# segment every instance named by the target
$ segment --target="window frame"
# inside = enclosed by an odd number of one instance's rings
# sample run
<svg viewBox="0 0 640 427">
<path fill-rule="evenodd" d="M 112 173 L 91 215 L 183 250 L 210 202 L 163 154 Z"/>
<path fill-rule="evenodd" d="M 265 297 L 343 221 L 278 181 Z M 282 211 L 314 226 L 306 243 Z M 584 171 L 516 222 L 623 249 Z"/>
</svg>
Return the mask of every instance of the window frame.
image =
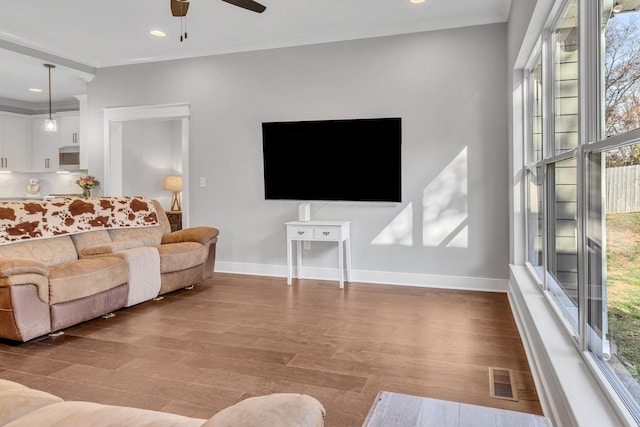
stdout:
<svg viewBox="0 0 640 427">
<path fill-rule="evenodd" d="M 587 338 L 591 332 L 591 327 L 588 323 L 588 319 L 585 318 L 584 328 L 585 332 L 585 338 L 580 344 L 580 349 L 589 368 L 605 390 L 609 390 L 607 396 L 616 407 L 624 406 L 630 415 L 639 426 L 640 424 L 640 403 L 636 402 L 626 388 L 622 384 L 618 377 L 611 372 L 609 367 L 604 361 L 600 360 L 597 356 L 590 348 Z M 585 145 L 583 151 L 584 155 L 583 160 L 588 173 L 589 167 L 588 163 L 590 154 L 603 153 L 610 150 L 636 144 L 640 144 L 640 129 L 636 129 L 631 131 L 604 139 Z M 588 209 L 588 197 L 585 197 L 585 209 Z M 585 224 L 585 230 L 588 218 L 585 216 L 583 220 Z M 588 299 L 587 291 L 584 296 Z M 585 286 L 589 286 L 589 283 L 584 283 Z M 584 177 L 588 180 L 588 175 Z"/>
<path fill-rule="evenodd" d="M 542 201 L 547 196 L 544 187 L 546 181 L 546 167 L 538 167 L 544 159 L 546 151 L 546 130 L 548 123 L 546 112 L 547 107 L 545 102 L 548 95 L 543 91 L 547 73 L 545 68 L 546 64 L 545 56 L 546 42 L 543 34 L 538 39 L 532 53 L 529 58 L 524 74 L 524 109 L 523 114 L 525 118 L 524 123 L 524 130 L 525 136 L 523 140 L 524 166 L 525 174 L 531 173 L 536 174 L 541 181 L 541 192 L 538 196 Z M 541 79 L 543 83 L 542 122 L 542 151 L 541 160 L 531 161 L 530 154 L 533 150 L 533 109 L 534 98 L 530 92 L 531 88 L 532 70 L 537 66 L 538 58 L 541 63 Z M 546 289 L 546 282 L 544 278 L 547 265 L 544 249 L 546 245 L 546 216 L 543 208 L 541 213 L 543 221 L 542 228 L 542 242 L 543 252 L 541 265 L 543 274 L 541 276 L 530 261 L 530 219 L 528 214 L 530 195 L 528 181 L 523 190 L 526 215 L 524 215 L 525 235 L 525 264 L 533 278 L 541 289 Z"/>
<path fill-rule="evenodd" d="M 524 224 L 525 265 L 531 278 L 535 280 L 574 343 L 592 373 L 614 407 L 619 408 L 620 414 L 630 425 L 640 425 L 640 406 L 630 396 L 626 388 L 617 386 L 619 381 L 602 361 L 590 350 L 589 339 L 592 332 L 589 323 L 589 265 L 587 243 L 589 200 L 590 155 L 634 144 L 640 144 L 640 128 L 607 138 L 602 135 L 605 121 L 600 78 L 603 72 L 601 35 L 601 23 L 602 1 L 576 0 L 578 36 L 578 73 L 577 78 L 578 114 L 578 147 L 557 154 L 555 141 L 556 93 L 555 68 L 556 30 L 571 0 L 556 0 L 549 14 L 543 29 L 532 50 L 523 72 L 524 91 L 523 116 L 523 143 L 525 182 L 523 190 L 525 215 Z M 576 158 L 577 211 L 576 216 L 578 311 L 577 330 L 565 319 L 566 314 L 551 291 L 549 285 L 552 278 L 549 272 L 549 250 L 551 242 L 547 236 L 551 226 L 548 210 L 555 193 L 549 189 L 550 178 L 547 168 L 570 158 Z M 528 174 L 536 171 L 542 171 L 541 182 L 543 207 L 542 212 L 543 217 L 542 278 L 530 262 L 530 249 L 529 187 Z M 539 57 L 542 63 L 542 160 L 534 161 L 530 158 L 533 138 L 533 95 L 531 91 L 531 75 Z"/>
</svg>

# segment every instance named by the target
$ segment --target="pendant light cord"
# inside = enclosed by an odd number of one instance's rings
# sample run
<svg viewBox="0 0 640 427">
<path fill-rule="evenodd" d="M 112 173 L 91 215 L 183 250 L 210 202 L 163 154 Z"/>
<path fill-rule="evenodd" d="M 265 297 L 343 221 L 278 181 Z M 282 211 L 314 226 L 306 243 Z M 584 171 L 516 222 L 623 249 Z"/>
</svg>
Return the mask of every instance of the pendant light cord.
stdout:
<svg viewBox="0 0 640 427">
<path fill-rule="evenodd" d="M 51 69 L 56 67 L 54 66 L 56 65 L 48 64 L 44 64 L 44 66 L 48 68 L 48 73 L 49 93 L 49 120 L 52 120 L 52 106 L 51 85 Z"/>
<path fill-rule="evenodd" d="M 52 117 L 51 111 L 52 113 L 52 108 L 51 103 L 52 105 L 51 96 L 51 66 L 48 66 L 48 71 L 49 89 L 49 118 L 51 121 Z"/>
</svg>

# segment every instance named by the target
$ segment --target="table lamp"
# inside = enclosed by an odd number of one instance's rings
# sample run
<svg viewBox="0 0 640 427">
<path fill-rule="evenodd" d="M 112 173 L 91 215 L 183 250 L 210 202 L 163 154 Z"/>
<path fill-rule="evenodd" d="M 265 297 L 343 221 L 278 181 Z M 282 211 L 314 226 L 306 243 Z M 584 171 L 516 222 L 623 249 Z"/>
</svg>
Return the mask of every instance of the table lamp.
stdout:
<svg viewBox="0 0 640 427">
<path fill-rule="evenodd" d="M 179 193 L 182 189 L 182 176 L 176 176 L 170 175 L 165 177 L 164 182 L 164 190 L 171 191 L 173 192 L 172 196 L 171 211 L 181 211 L 181 204 L 179 196 Z"/>
</svg>

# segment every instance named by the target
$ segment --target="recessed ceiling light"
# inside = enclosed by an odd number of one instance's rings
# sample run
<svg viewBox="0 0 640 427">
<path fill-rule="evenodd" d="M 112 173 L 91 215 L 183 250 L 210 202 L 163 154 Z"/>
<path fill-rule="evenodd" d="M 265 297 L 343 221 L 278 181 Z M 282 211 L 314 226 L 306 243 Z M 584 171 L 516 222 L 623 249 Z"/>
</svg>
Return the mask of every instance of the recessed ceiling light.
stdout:
<svg viewBox="0 0 640 427">
<path fill-rule="evenodd" d="M 29 91 L 39 93 L 43 92 L 42 91 L 42 89 L 34 88 L 29 88 Z"/>
<path fill-rule="evenodd" d="M 425 2 L 425 0 L 410 0 L 411 3 L 417 4 Z"/>
<path fill-rule="evenodd" d="M 166 35 L 165 33 L 159 30 L 154 30 L 150 31 L 150 34 L 157 37 L 165 37 Z"/>
</svg>

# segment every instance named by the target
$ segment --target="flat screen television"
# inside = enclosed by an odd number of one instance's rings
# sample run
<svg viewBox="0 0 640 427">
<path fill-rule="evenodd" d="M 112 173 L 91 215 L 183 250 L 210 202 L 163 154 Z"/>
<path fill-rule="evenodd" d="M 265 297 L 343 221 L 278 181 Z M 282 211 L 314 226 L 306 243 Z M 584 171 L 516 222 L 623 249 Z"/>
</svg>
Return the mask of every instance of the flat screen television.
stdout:
<svg viewBox="0 0 640 427">
<path fill-rule="evenodd" d="M 378 118 L 369 119 L 281 122 L 262 123 L 265 199 L 272 200 L 368 201 L 381 202 L 401 202 L 401 118 Z"/>
</svg>

